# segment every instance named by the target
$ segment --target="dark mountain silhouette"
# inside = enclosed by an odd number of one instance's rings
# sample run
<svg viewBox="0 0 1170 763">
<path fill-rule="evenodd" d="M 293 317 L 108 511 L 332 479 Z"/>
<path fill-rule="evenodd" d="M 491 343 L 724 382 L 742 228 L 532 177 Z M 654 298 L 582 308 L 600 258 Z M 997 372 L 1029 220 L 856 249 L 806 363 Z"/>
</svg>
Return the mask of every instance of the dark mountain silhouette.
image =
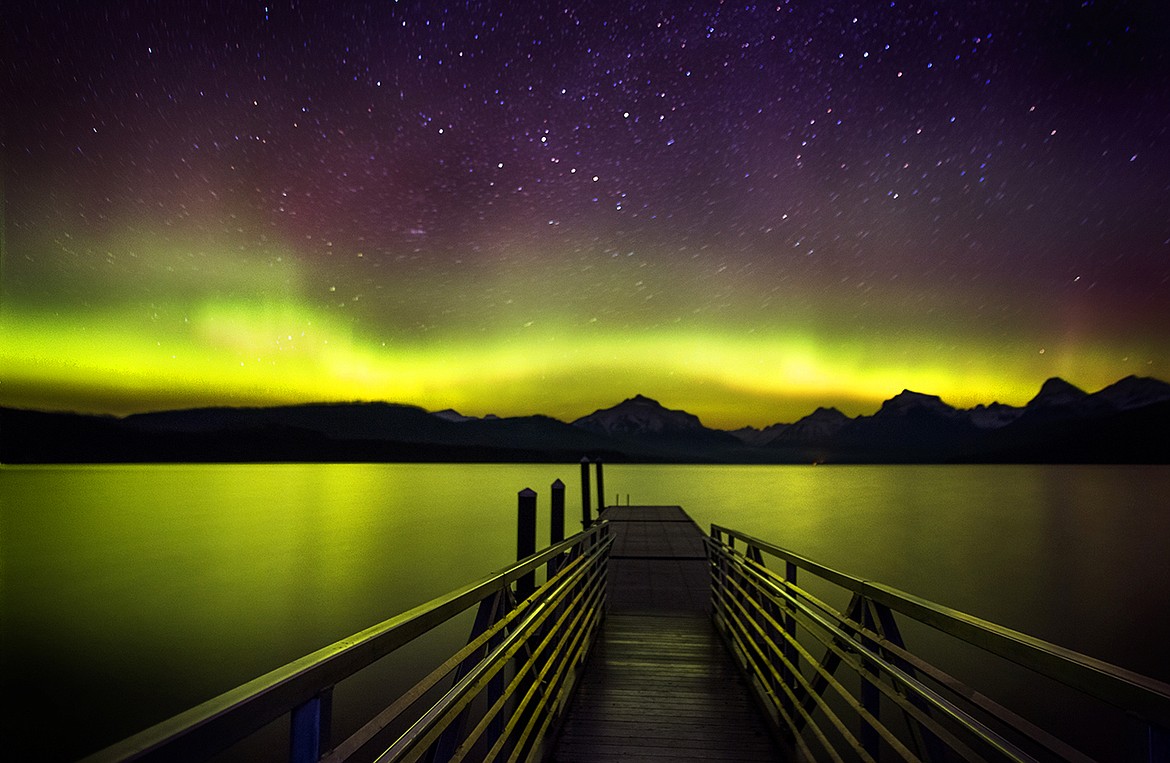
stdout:
<svg viewBox="0 0 1170 763">
<path fill-rule="evenodd" d="M 1089 397 L 1088 393 L 1058 377 L 1053 377 L 1048 379 L 1043 383 L 1039 392 L 1027 403 L 1025 407 L 1033 410 L 1047 408 L 1071 408 L 1083 403 Z"/>
<path fill-rule="evenodd" d="M 972 424 L 979 429 L 995 429 L 1010 424 L 1021 416 L 1025 409 L 994 402 L 988 405 L 980 404 L 966 411 Z"/>
<path fill-rule="evenodd" d="M 476 419 L 476 417 L 466 416 L 453 409 L 446 409 L 432 413 L 434 416 L 445 420 L 460 423 Z"/>
<path fill-rule="evenodd" d="M 1130 375 L 1094 394 L 1093 397 L 1105 401 L 1117 410 L 1121 411 L 1132 410 L 1157 403 L 1170 401 L 1170 384 L 1153 378 Z"/>
<path fill-rule="evenodd" d="M 1037 395 L 1023 407 L 1019 416 L 1006 426 L 986 432 L 970 459 L 977 461 L 1103 463 L 1170 463 L 1170 385 L 1153 378 L 1129 376 L 1091 395 L 1058 378 L 1048 379 Z"/>
<path fill-rule="evenodd" d="M 764 446 L 770 443 L 783 431 L 793 425 L 789 424 L 777 423 L 761 429 L 750 426 L 740 428 L 729 432 L 746 445 L 758 447 Z"/>
<path fill-rule="evenodd" d="M 569 423 L 544 416 L 474 418 L 449 409 L 433 413 L 413 406 L 384 403 L 316 404 L 254 408 L 213 407 L 133 415 L 122 418 L 0 408 L 0 463 L 68 462 L 407 461 L 578 461 L 582 455 L 613 461 L 738 463 L 934 463 L 963 462 L 1170 463 L 1170 383 L 1131 375 L 1091 395 L 1059 378 L 1048 379 L 1034 398 L 1020 408 L 996 403 L 958 410 L 936 396 L 907 390 L 884 402 L 873 415 L 850 418 L 834 408 L 820 408 L 796 422 L 727 432 L 705 427 L 698 417 L 639 395 Z"/>
<path fill-rule="evenodd" d="M 823 442 L 839 433 L 851 420 L 847 415 L 835 408 L 820 407 L 815 411 L 779 432 L 775 442 L 789 442 L 818 443 Z"/>
<path fill-rule="evenodd" d="M 779 424 L 768 427 L 761 431 L 757 445 L 768 454 L 756 460 L 767 462 L 792 463 L 818 463 L 833 459 L 833 444 L 840 431 L 853 420 L 835 408 L 820 407 L 811 414 L 791 424 Z"/>
<path fill-rule="evenodd" d="M 157 431 L 200 433 L 229 430 L 239 431 L 273 426 L 312 431 L 336 440 L 395 439 L 409 442 L 441 440 L 450 425 L 419 407 L 384 403 L 364 403 L 360 404 L 313 404 L 264 408 L 241 408 L 217 407 L 132 415 L 123 419 L 127 426 L 144 432 Z"/>
<path fill-rule="evenodd" d="M 123 419 L 0 408 L 0 463 L 62 462 L 154 462 L 177 461 L 208 462 L 264 461 L 559 461 L 579 459 L 584 452 L 621 459 L 608 440 L 545 416 L 453 422 L 412 406 L 379 403 L 317 404 L 263 408 L 206 408 L 133 415 Z"/>
<path fill-rule="evenodd" d="M 704 427 L 697 416 L 680 410 L 667 409 L 657 401 L 639 394 L 607 409 L 598 410 L 573 422 L 573 426 L 609 435 L 632 436 L 687 434 L 702 431 Z"/>
<path fill-rule="evenodd" d="M 750 427 L 731 432 L 746 444 L 760 447 L 781 447 L 799 445 L 817 445 L 825 442 L 852 420 L 835 408 L 819 407 L 816 411 L 792 424 L 773 424 L 761 430 Z"/>
<path fill-rule="evenodd" d="M 636 396 L 607 409 L 600 409 L 571 423 L 575 428 L 607 436 L 618 443 L 623 451 L 629 454 L 655 460 L 726 460 L 730 452 L 742 446 L 740 440 L 728 432 L 704 427 L 698 417 L 685 411 L 668 409 L 655 400 L 641 395 Z"/>
<path fill-rule="evenodd" d="M 872 417 L 860 416 L 845 424 L 827 444 L 832 460 L 850 462 L 868 462 L 876 460 L 895 463 L 952 460 L 968 452 L 972 446 L 971 440 L 976 429 L 968 416 L 944 402 L 937 396 L 905 390 L 884 403 Z"/>
</svg>

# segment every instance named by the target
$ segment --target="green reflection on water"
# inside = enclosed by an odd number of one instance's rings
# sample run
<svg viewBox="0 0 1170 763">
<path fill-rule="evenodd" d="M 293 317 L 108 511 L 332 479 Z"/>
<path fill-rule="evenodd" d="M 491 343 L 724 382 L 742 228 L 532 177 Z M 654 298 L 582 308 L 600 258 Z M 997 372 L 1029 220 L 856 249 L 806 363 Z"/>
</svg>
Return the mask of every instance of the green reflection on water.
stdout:
<svg viewBox="0 0 1170 763">
<path fill-rule="evenodd" d="M 515 553 L 515 492 L 529 484 L 539 488 L 571 470 L 551 467 L 400 465 L 166 465 L 8 468 L 0 470 L 0 558 L 3 562 L 0 590 L 0 671 L 8 696 L 23 698 L 13 707 L 12 728 L 49 735 L 66 759 L 121 737 L 511 562 Z"/>
</svg>

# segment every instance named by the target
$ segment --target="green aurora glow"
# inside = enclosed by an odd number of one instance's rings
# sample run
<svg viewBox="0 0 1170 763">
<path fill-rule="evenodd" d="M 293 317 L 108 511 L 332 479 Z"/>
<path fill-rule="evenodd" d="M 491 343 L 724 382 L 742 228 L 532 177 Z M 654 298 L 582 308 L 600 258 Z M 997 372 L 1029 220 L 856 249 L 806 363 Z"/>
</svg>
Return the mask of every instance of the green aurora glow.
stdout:
<svg viewBox="0 0 1170 763">
<path fill-rule="evenodd" d="M 311 401 L 387 400 L 478 415 L 548 414 L 568 420 L 640 392 L 696 413 L 707 425 L 729 427 L 795 420 L 819 405 L 834 405 L 851 414 L 868 413 L 904 387 L 938 394 L 954 405 L 1025 402 L 1047 375 L 1060 375 L 1092 389 L 1163 362 L 1167 350 L 1152 339 L 1083 335 L 1072 318 L 1047 330 L 1019 328 L 1012 337 L 984 330 L 973 297 L 884 286 L 865 290 L 865 299 L 837 291 L 817 295 L 754 285 L 753 274 L 710 274 L 682 265 L 622 256 L 603 277 L 614 282 L 599 294 L 575 289 L 572 269 L 534 257 L 524 268 L 467 267 L 463 272 L 416 270 L 414 279 L 394 286 L 391 296 L 341 270 L 331 283 L 311 287 L 310 268 L 286 248 L 261 257 L 211 253 L 204 247 L 121 240 L 109 243 L 108 282 L 99 284 L 86 272 L 42 287 L 44 305 L 23 304 L 18 293 L 6 291 L 0 319 L 0 401 L 7 405 L 119 413 L 210 404 L 257 405 Z M 7 252 L 9 282 L 37 283 Z M 44 255 L 27 261 L 31 272 L 55 258 Z M 1012 317 L 1025 325 L 1035 319 L 1020 307 Z"/>
</svg>

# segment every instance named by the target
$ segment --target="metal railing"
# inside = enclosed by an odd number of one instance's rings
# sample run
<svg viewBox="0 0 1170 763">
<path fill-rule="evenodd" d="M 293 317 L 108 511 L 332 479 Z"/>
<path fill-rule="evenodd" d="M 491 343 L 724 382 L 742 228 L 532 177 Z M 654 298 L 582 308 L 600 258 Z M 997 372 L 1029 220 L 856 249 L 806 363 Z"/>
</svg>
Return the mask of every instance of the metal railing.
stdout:
<svg viewBox="0 0 1170 763">
<path fill-rule="evenodd" d="M 804 760 L 1090 760 L 1086 755 L 1052 733 L 976 691 L 906 648 L 894 613 L 1017 664 L 1075 690 L 1128 716 L 1136 738 L 1113 741 L 1126 746 L 1118 759 L 1170 760 L 1170 686 L 1152 679 L 885 586 L 855 578 L 748 535 L 713 524 L 707 543 L 712 579 L 713 618 L 783 742 Z M 841 612 L 796 584 L 801 571 L 850 599 Z M 764 565 L 767 556 L 781 563 L 776 572 Z"/>
<path fill-rule="evenodd" d="M 317 761 L 511 760 L 537 758 L 563 709 L 604 614 L 608 552 L 613 542 L 607 523 L 600 523 L 515 564 L 285 666 L 88 757 L 86 763 L 115 761 L 206 760 L 284 715 L 290 715 L 289 760 L 298 763 Z M 453 618 L 477 606 L 476 620 L 467 644 L 344 741 L 330 744 L 332 687 Z M 535 572 L 544 566 L 547 582 L 535 589 Z M 438 700 L 426 705 L 425 699 L 439 693 Z"/>
</svg>

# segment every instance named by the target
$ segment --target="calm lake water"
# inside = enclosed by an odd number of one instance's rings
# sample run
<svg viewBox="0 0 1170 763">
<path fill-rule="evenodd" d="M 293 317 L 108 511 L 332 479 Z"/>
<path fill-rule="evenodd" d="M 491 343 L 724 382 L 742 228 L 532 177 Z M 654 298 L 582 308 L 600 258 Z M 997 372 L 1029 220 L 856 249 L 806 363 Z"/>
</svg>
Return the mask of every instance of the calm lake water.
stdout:
<svg viewBox="0 0 1170 763">
<path fill-rule="evenodd" d="M 3 737 L 47 760 L 72 760 L 321 647 L 507 564 L 514 559 L 516 492 L 528 486 L 540 492 L 540 538 L 547 540 L 547 486 L 559 477 L 569 485 L 566 527 L 579 527 L 580 493 L 578 465 L 154 465 L 0 468 L 0 676 L 5 702 Z M 713 522 L 743 530 L 860 577 L 870 578 L 1170 682 L 1170 586 L 1166 551 L 1170 546 L 1170 467 L 1000 466 L 747 467 L 607 465 L 608 501 L 680 504 L 705 528 Z"/>
</svg>

